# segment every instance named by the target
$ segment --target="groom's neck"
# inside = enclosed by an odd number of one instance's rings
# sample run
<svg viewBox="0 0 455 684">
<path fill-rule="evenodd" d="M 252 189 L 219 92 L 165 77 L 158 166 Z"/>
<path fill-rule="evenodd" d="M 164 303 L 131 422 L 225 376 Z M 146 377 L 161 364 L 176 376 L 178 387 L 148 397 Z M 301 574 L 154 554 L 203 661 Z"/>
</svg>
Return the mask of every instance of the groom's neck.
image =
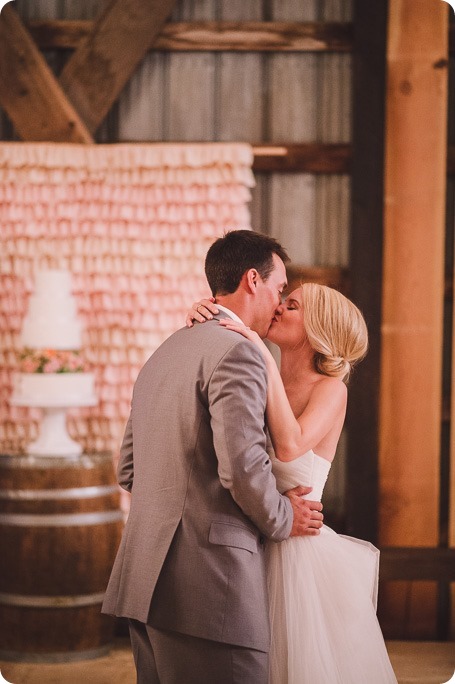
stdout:
<svg viewBox="0 0 455 684">
<path fill-rule="evenodd" d="M 247 304 L 246 299 L 243 295 L 238 292 L 226 295 L 216 296 L 215 303 L 225 307 L 234 313 L 242 320 L 245 325 L 250 326 L 252 318 L 251 313 Z"/>
</svg>

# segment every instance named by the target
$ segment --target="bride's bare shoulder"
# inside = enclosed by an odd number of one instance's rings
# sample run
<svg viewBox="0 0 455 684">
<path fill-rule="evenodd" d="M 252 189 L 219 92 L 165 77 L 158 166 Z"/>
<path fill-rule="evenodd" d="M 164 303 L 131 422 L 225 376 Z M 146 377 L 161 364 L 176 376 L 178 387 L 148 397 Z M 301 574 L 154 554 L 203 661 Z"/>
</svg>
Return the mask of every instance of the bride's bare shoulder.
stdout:
<svg viewBox="0 0 455 684">
<path fill-rule="evenodd" d="M 313 392 L 319 396 L 330 396 L 338 399 L 341 401 L 346 401 L 347 395 L 347 387 L 341 378 L 332 377 L 323 375 L 320 375 L 314 379 L 313 388 Z"/>
</svg>

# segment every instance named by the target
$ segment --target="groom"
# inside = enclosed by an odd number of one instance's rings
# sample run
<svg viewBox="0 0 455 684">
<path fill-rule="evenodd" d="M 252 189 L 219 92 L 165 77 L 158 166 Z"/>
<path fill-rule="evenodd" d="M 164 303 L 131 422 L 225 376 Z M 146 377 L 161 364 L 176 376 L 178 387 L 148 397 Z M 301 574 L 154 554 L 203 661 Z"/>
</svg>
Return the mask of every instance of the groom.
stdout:
<svg viewBox="0 0 455 684">
<path fill-rule="evenodd" d="M 267 377 L 261 352 L 245 338 L 222 327 L 216 320 L 180 330 L 167 339 L 143 366 L 134 387 L 131 412 L 122 446 L 118 472 L 120 485 L 132 493 L 130 513 L 106 593 L 102 612 L 129 618 L 130 633 L 139 684 L 266 684 L 270 637 L 264 564 L 264 545 L 267 538 L 280 541 L 292 534 L 318 534 L 322 518 L 321 505 L 299 498 L 310 489 L 299 487 L 283 496 L 278 493 L 266 449 L 264 423 Z M 210 247 L 205 264 L 207 278 L 222 314 L 239 319 L 265 338 L 286 286 L 286 252 L 274 238 L 242 230 L 229 232 Z"/>
</svg>

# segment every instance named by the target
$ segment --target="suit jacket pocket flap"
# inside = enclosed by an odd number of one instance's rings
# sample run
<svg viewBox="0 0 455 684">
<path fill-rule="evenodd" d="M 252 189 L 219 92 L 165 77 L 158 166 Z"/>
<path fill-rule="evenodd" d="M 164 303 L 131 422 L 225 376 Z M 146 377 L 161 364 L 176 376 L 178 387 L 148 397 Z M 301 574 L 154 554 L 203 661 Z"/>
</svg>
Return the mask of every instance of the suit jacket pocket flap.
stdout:
<svg viewBox="0 0 455 684">
<path fill-rule="evenodd" d="M 209 541 L 214 544 L 230 546 L 247 550 L 253 553 L 258 551 L 258 543 L 256 538 L 252 532 L 245 528 L 234 524 L 224 523 L 212 522 L 209 535 Z"/>
</svg>

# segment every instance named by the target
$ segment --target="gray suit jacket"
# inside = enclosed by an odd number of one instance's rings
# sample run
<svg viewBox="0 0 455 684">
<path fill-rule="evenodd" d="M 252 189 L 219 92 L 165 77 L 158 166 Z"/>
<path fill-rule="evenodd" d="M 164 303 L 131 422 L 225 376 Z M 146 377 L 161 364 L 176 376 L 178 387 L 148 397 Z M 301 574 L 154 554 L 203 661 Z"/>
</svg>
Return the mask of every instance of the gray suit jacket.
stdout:
<svg viewBox="0 0 455 684">
<path fill-rule="evenodd" d="M 118 472 L 120 485 L 132 493 L 130 512 L 105 596 L 103 612 L 135 619 L 163 629 L 170 629 L 194 636 L 268 651 L 270 639 L 264 561 L 264 537 L 279 541 L 289 537 L 293 518 L 290 500 L 278 493 L 265 447 L 264 416 L 266 397 L 266 372 L 263 357 L 252 342 L 212 321 L 179 330 L 163 343 L 142 368 L 135 384 L 131 411 L 122 446 Z"/>
</svg>

